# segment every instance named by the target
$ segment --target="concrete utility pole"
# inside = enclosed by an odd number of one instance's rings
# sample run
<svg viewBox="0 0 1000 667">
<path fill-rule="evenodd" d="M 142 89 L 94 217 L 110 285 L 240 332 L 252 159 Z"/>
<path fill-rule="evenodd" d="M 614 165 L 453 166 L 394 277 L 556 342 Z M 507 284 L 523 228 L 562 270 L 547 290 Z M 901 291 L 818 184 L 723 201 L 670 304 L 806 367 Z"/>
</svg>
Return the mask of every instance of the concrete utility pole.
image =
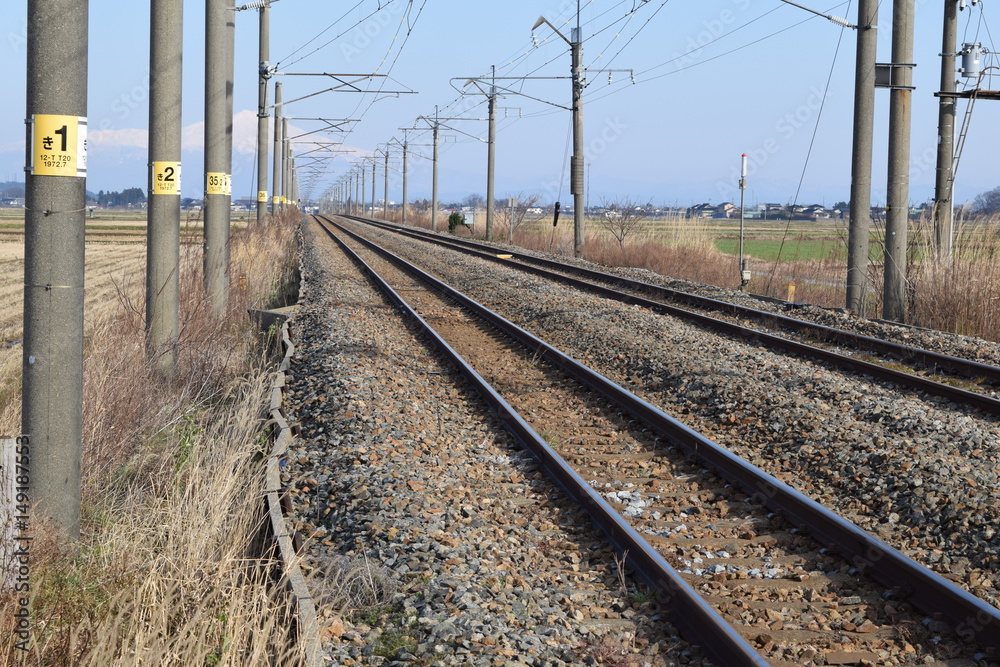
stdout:
<svg viewBox="0 0 1000 667">
<path fill-rule="evenodd" d="M 437 231 L 438 193 L 438 175 L 439 153 L 439 124 L 436 119 L 433 130 L 432 191 L 432 208 L 431 219 L 432 231 Z M 438 110 L 435 106 L 435 117 L 437 120 Z"/>
<path fill-rule="evenodd" d="M 205 141 L 204 272 L 205 291 L 214 317 L 222 315 L 228 305 L 231 191 L 232 71 L 234 43 L 234 32 L 230 28 L 235 19 L 224 0 L 206 0 L 206 16 Z"/>
<path fill-rule="evenodd" d="M 82 433 L 84 279 L 86 199 L 86 131 L 88 59 L 88 0 L 27 0 L 27 18 L 26 155 L 25 246 L 22 387 L 22 432 L 30 438 L 29 502 L 42 518 L 50 519 L 61 541 L 78 541 L 80 532 Z"/>
<path fill-rule="evenodd" d="M 583 255 L 585 240 L 585 164 L 583 126 L 583 92 L 585 85 L 583 78 L 582 51 L 582 38 L 580 8 L 580 0 L 577 0 L 576 26 L 571 33 L 571 38 L 567 39 L 561 32 L 544 17 L 540 17 L 533 27 L 533 30 L 546 23 L 559 37 L 570 45 L 572 60 L 571 74 L 572 88 L 573 151 L 571 158 L 570 191 L 574 198 L 574 256 L 579 257 Z"/>
<path fill-rule="evenodd" d="M 281 81 L 275 81 L 275 98 L 273 132 L 272 197 L 271 215 L 278 215 L 280 208 L 280 196 L 283 141 L 282 136 L 282 85 Z"/>
<path fill-rule="evenodd" d="M 571 193 L 574 197 L 574 257 L 583 257 L 585 242 L 585 213 L 586 207 L 584 179 L 583 95 L 582 34 L 580 23 L 580 0 L 577 0 L 577 23 L 571 44 L 572 59 L 573 111 L 573 155 L 571 159 Z"/>
<path fill-rule="evenodd" d="M 952 254 L 954 204 L 952 198 L 956 98 L 947 94 L 956 92 L 956 61 L 959 0 L 944 0 L 944 22 L 943 27 L 938 141 L 934 206 L 935 247 L 940 260 L 950 258 Z"/>
<path fill-rule="evenodd" d="M 289 199 L 291 195 L 291 152 L 287 117 L 282 117 L 282 170 L 281 201 L 283 212 L 290 203 Z"/>
<path fill-rule="evenodd" d="M 387 145 L 385 152 L 384 175 L 384 197 L 383 216 L 385 220 L 388 220 L 389 182 L 389 149 Z"/>
<path fill-rule="evenodd" d="M 432 231 L 437 231 L 438 195 L 439 190 L 438 185 L 439 181 L 438 177 L 440 136 L 440 130 L 443 121 L 464 120 L 471 120 L 467 118 L 441 118 L 439 114 L 439 110 L 436 105 L 434 119 L 423 116 L 418 116 L 417 121 L 425 121 L 432 130 L 433 141 L 432 142 L 433 149 L 432 158 L 432 204 L 431 223 Z M 482 140 L 467 133 L 461 133 L 480 141 Z M 484 119 L 474 119 L 477 120 L 486 120 Z M 446 127 L 448 129 L 455 129 Z"/>
<path fill-rule="evenodd" d="M 269 15 L 270 3 L 265 1 L 259 10 L 259 83 L 258 106 L 258 128 L 257 149 L 258 153 L 257 204 L 257 225 L 263 225 L 266 220 L 268 195 L 267 191 L 268 169 L 267 125 L 269 116 L 267 108 L 267 95 L 270 75 L 269 56 Z"/>
<path fill-rule="evenodd" d="M 495 154 L 496 132 L 496 99 L 495 66 L 491 66 L 491 72 L 493 79 L 488 100 L 488 158 L 487 179 L 486 226 L 485 233 L 487 242 L 493 239 L 493 227 L 495 210 Z"/>
<path fill-rule="evenodd" d="M 373 154 L 372 161 L 372 197 L 371 195 L 372 218 L 374 218 L 376 214 L 376 202 L 377 196 L 376 192 L 377 162 Z"/>
<path fill-rule="evenodd" d="M 872 154 L 875 102 L 875 72 L 879 0 L 860 0 L 858 10 L 858 27 L 855 84 L 854 121 L 851 172 L 851 189 L 846 296 L 846 309 L 863 316 L 866 310 L 867 279 L 871 222 L 871 202 Z"/>
<path fill-rule="evenodd" d="M 179 323 L 179 270 L 182 126 L 181 109 L 182 96 L 183 0 L 151 0 L 149 126 L 149 166 L 147 224 L 146 317 L 147 351 L 156 369 L 165 377 L 172 377 L 176 370 Z"/>
<path fill-rule="evenodd" d="M 407 179 L 408 142 L 404 130 L 404 140 L 402 146 L 402 199 L 401 224 L 405 225 L 407 221 L 407 210 L 408 192 L 407 188 L 408 184 Z"/>
<path fill-rule="evenodd" d="M 360 209 L 359 215 L 363 217 L 366 211 L 365 192 L 365 178 L 366 172 L 363 159 L 360 166 L 358 178 L 358 183 L 360 195 L 359 199 L 361 208 Z"/>
<path fill-rule="evenodd" d="M 912 69 L 914 32 L 912 27 L 916 0 L 894 0 L 892 46 L 893 86 L 890 92 L 889 152 L 884 277 L 883 318 L 903 322 L 906 317 L 906 270 L 907 230 L 909 210 L 909 175 L 912 87 Z"/>
</svg>

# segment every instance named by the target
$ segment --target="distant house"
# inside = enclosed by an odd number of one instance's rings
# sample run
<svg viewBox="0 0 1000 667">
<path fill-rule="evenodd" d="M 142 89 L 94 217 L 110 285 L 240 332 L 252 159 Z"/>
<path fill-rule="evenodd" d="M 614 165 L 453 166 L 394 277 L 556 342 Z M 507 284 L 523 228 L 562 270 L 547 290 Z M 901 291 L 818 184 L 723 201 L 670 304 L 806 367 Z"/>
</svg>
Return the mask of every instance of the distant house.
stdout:
<svg viewBox="0 0 1000 667">
<path fill-rule="evenodd" d="M 715 207 L 708 203 L 704 203 L 693 206 L 687 210 L 687 218 L 709 218 L 713 217 L 715 211 Z"/>
<path fill-rule="evenodd" d="M 732 218 L 735 211 L 738 215 L 738 208 L 732 202 L 725 202 L 714 209 L 712 217 L 721 219 L 724 218 Z"/>
<path fill-rule="evenodd" d="M 820 205 L 814 205 L 804 208 L 803 214 L 813 220 L 828 219 L 831 217 L 831 213 L 822 206 Z"/>
</svg>

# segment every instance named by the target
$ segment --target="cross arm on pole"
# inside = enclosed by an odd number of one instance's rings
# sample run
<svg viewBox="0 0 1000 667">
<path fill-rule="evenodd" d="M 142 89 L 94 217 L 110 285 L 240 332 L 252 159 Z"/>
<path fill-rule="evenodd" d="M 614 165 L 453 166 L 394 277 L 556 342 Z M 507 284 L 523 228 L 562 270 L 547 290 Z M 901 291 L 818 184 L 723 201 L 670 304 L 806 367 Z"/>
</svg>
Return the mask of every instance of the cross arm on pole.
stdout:
<svg viewBox="0 0 1000 667">
<path fill-rule="evenodd" d="M 496 85 L 494 81 L 511 80 L 523 81 L 526 80 L 560 80 L 573 78 L 566 76 L 542 76 L 538 77 L 489 77 L 490 87 L 507 94 L 524 97 L 538 102 L 565 110 L 570 110 L 572 108 L 524 93 L 508 86 Z M 483 77 L 455 77 L 450 80 L 451 85 L 455 90 L 464 95 L 468 93 L 464 89 L 470 84 L 475 84 L 479 92 L 489 97 L 490 94 L 483 91 L 481 86 L 487 79 Z M 460 88 L 456 87 L 454 82 L 459 80 L 464 80 L 467 82 Z"/>
<path fill-rule="evenodd" d="M 364 90 L 357 84 L 371 78 L 383 78 L 389 76 L 385 74 L 344 74 L 323 72 L 319 73 L 294 73 L 274 71 L 272 75 L 289 76 L 324 76 L 329 77 L 337 81 L 337 85 L 297 98 L 282 103 L 285 105 L 306 99 L 328 92 L 344 92 L 366 94 L 377 94 L 397 97 L 403 94 L 414 94 L 418 92 L 411 89 L 403 90 Z M 272 105 L 268 108 L 272 108 L 276 105 Z"/>
<path fill-rule="evenodd" d="M 540 16 L 532 28 L 532 32 L 538 28 L 543 24 L 547 25 L 561 38 L 568 44 L 572 46 L 572 42 L 567 38 L 549 21 L 543 16 Z"/>
</svg>

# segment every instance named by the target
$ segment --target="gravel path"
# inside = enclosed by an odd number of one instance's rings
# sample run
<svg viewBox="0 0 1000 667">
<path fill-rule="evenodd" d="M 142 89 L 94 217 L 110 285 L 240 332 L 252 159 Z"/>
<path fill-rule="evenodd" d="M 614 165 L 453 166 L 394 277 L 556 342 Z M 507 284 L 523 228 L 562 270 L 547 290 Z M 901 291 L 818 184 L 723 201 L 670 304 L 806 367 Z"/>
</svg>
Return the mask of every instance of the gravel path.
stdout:
<svg viewBox="0 0 1000 667">
<path fill-rule="evenodd" d="M 1000 550 L 995 531 L 1000 519 L 1000 434 L 995 420 L 915 393 L 898 394 L 885 385 L 706 333 L 696 327 L 634 307 L 613 303 L 490 263 L 450 254 L 366 228 L 365 234 L 385 241 L 396 251 L 704 433 L 992 603 L 1000 602 L 997 586 Z M 996 345 L 957 337 L 910 331 L 908 341 L 934 349 L 964 348 L 973 358 L 994 359 Z M 856 326 L 870 336 L 886 325 L 860 323 Z"/>
<path fill-rule="evenodd" d="M 283 481 L 291 488 L 297 528 L 307 534 L 306 567 L 311 570 L 329 662 L 341 665 L 415 664 L 434 665 L 650 665 L 703 664 L 702 659 L 660 617 L 654 602 L 630 594 L 620 579 L 610 550 L 590 524 L 548 482 L 450 368 L 409 333 L 400 318 L 325 238 L 316 238 L 307 225 L 304 255 L 306 298 L 293 325 L 298 350 L 287 400 L 304 432 L 290 458 Z"/>
</svg>

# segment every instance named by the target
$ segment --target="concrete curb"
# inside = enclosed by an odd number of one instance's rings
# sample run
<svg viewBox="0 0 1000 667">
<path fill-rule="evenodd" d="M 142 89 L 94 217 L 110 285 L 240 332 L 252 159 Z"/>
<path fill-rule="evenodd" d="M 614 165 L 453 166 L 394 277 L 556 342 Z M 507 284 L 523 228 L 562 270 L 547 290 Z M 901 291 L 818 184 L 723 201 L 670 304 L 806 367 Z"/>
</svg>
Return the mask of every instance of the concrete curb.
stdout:
<svg viewBox="0 0 1000 667">
<path fill-rule="evenodd" d="M 316 611 L 313 599 L 299 565 L 300 559 L 297 553 L 295 535 L 289 531 L 282 508 L 283 489 L 279 472 L 284 463 L 289 445 L 294 440 L 295 434 L 285 418 L 283 403 L 283 394 L 295 349 L 290 337 L 290 324 L 284 312 L 281 317 L 281 346 L 284 354 L 272 383 L 267 413 L 269 430 L 272 440 L 272 447 L 267 459 L 265 473 L 265 505 L 273 543 L 282 564 L 280 585 L 288 592 L 293 613 L 297 640 L 305 647 L 305 666 L 316 667 L 323 665 L 321 642 Z M 304 292 L 300 282 L 299 300 Z M 299 266 L 301 275 L 302 266 L 300 257 Z"/>
</svg>

